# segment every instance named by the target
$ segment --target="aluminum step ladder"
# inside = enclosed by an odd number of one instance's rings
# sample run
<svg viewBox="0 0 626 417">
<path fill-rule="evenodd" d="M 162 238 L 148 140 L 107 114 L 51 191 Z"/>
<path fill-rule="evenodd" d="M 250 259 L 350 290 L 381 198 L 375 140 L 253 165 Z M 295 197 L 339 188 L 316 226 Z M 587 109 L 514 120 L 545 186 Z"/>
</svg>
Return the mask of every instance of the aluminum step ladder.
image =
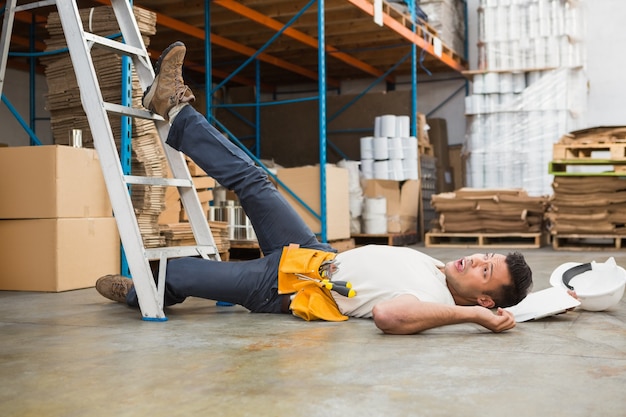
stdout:
<svg viewBox="0 0 626 417">
<path fill-rule="evenodd" d="M 104 48 L 114 53 L 131 58 L 143 91 L 152 84 L 155 76 L 150 59 L 142 38 L 130 3 L 126 0 L 110 0 L 123 37 L 124 43 L 95 35 L 84 30 L 76 1 L 68 0 L 51 0 L 17 5 L 17 0 L 8 0 L 6 4 L 4 20 L 0 42 L 0 95 L 3 87 L 15 12 L 53 5 L 57 8 L 80 91 L 82 105 L 87 117 L 100 162 L 109 196 L 137 294 L 143 320 L 162 321 L 167 320 L 163 310 L 167 259 L 186 256 L 198 256 L 219 261 L 220 257 L 207 220 L 208 214 L 204 213 L 183 155 L 165 143 L 170 126 L 162 117 L 145 110 L 104 102 L 91 55 L 91 47 Z M 177 187 L 196 241 L 195 246 L 175 247 L 145 248 L 129 193 L 130 184 Z M 153 120 L 156 125 L 173 178 L 144 177 L 124 175 L 109 119 L 108 113 Z M 154 280 L 150 265 L 150 260 L 159 260 L 159 274 L 158 285 Z"/>
</svg>

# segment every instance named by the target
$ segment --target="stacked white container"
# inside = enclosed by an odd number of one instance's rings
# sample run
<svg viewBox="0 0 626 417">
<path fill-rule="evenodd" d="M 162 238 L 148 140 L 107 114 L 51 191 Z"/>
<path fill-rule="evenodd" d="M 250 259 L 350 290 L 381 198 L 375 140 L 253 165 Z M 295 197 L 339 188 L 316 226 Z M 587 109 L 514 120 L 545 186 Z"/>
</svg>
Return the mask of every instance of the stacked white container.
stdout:
<svg viewBox="0 0 626 417">
<path fill-rule="evenodd" d="M 361 170 L 365 179 L 381 179 L 401 181 L 411 179 L 418 179 L 418 153 L 417 138 L 410 135 L 410 116 L 383 115 L 375 118 L 374 129 L 374 136 L 361 137 L 360 142 Z"/>
<path fill-rule="evenodd" d="M 558 141 L 563 134 L 584 126 L 585 122 L 579 115 L 584 114 L 586 81 L 583 71 L 584 59 L 584 46 L 580 40 L 582 21 L 580 2 L 556 0 L 482 0 L 478 9 L 479 23 L 479 72 L 473 75 L 472 94 L 466 97 L 466 114 L 468 118 L 467 147 L 470 152 L 467 169 L 468 185 L 477 188 L 523 188 L 531 195 L 543 195 L 551 193 L 551 177 L 548 173 L 548 164 L 552 157 L 552 144 Z"/>
</svg>

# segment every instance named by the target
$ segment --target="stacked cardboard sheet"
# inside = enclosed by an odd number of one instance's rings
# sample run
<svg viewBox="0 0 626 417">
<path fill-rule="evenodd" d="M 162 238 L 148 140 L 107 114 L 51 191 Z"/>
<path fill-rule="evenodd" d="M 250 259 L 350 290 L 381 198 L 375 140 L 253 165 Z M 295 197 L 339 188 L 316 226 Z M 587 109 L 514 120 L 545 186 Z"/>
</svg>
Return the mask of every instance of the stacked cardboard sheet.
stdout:
<svg viewBox="0 0 626 417">
<path fill-rule="evenodd" d="M 188 246 L 196 244 L 191 227 L 190 223 L 186 222 L 179 223 L 174 223 L 160 226 L 167 246 Z M 210 221 L 209 225 L 219 253 L 227 252 L 230 248 L 230 242 L 228 234 L 228 223 L 224 222 Z"/>
<path fill-rule="evenodd" d="M 564 233 L 569 234 L 626 234 L 626 180 L 622 177 L 592 176 L 555 176 L 553 187 L 554 191 L 546 217 L 548 221 L 548 227 L 552 234 Z"/>
<path fill-rule="evenodd" d="M 41 57 L 41 61 L 46 67 L 45 72 L 48 85 L 47 107 L 51 115 L 51 125 L 56 144 L 68 144 L 71 129 L 82 129 L 83 146 L 92 147 L 93 142 L 89 126 L 80 101 L 80 94 L 68 52 Z M 121 103 L 121 58 L 117 55 L 99 48 L 92 48 L 92 57 L 104 100 L 108 102 Z M 112 7 L 98 7 L 79 10 L 85 30 L 95 34 L 120 40 L 120 31 Z M 59 51 L 66 48 L 65 36 L 63 32 L 58 13 L 54 12 L 49 15 L 46 27 L 50 35 L 45 41 L 48 52 Z M 133 10 L 145 44 L 149 45 L 149 36 L 156 34 L 156 14 L 134 6 Z M 119 143 L 121 125 L 119 117 L 110 117 L 114 135 Z"/>
<path fill-rule="evenodd" d="M 79 90 L 69 53 L 65 52 L 43 58 L 48 86 L 47 107 L 50 112 L 54 140 L 56 144 L 68 144 L 72 129 L 80 129 L 82 133 L 82 144 L 86 147 L 93 147 L 93 139 L 86 116 L 82 107 Z M 132 125 L 132 149 L 131 174 L 141 176 L 165 177 L 167 169 L 158 134 L 153 122 L 144 120 L 134 119 Z M 163 246 L 165 239 L 159 234 L 158 217 L 164 206 L 165 192 L 164 187 L 144 186 L 132 186 L 131 197 L 145 247 L 154 247 Z M 91 53 L 104 101 L 121 104 L 122 90 L 122 61 L 119 56 L 102 49 L 94 48 Z M 119 40 L 120 29 L 111 7 L 98 7 L 79 10 L 85 30 L 95 34 Z M 58 13 L 54 12 L 49 15 L 47 25 L 50 36 L 46 41 L 48 51 L 56 51 L 67 47 Z M 156 14 L 134 6 L 133 10 L 145 44 L 149 45 L 149 36 L 156 34 Z M 143 92 L 133 69 L 132 76 L 132 94 L 131 99 L 134 107 L 140 107 Z M 121 117 L 111 116 L 110 121 L 114 137 L 119 151 L 121 140 Z"/>
<path fill-rule="evenodd" d="M 136 118 L 133 122 L 133 133 L 132 148 L 133 154 L 131 171 L 134 175 L 163 178 L 168 176 L 168 168 L 160 141 L 159 135 L 153 122 Z M 131 188 L 131 196 L 133 204 L 145 247 L 159 247 L 165 245 L 165 239 L 161 234 L 158 222 L 159 216 L 165 206 L 165 199 L 166 187 L 152 186 L 142 186 L 136 185 Z M 142 95 L 136 76 L 133 82 L 133 106 L 139 108 Z"/>
<path fill-rule="evenodd" d="M 438 216 L 433 225 L 433 231 L 439 231 L 447 233 L 468 233 L 472 232 L 495 233 L 528 233 L 541 232 L 544 212 L 548 201 L 548 197 L 530 197 L 523 189 L 482 189 L 462 188 L 453 192 L 437 194 L 432 196 L 431 203 Z"/>
</svg>

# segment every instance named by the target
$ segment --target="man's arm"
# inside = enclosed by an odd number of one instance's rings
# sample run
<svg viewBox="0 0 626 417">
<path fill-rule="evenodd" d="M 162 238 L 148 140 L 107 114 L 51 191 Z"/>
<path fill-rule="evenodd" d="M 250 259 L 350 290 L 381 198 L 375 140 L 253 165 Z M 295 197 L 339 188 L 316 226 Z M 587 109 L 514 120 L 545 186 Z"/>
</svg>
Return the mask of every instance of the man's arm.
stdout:
<svg viewBox="0 0 626 417">
<path fill-rule="evenodd" d="M 376 326 L 385 333 L 392 334 L 414 334 L 429 329 L 441 326 L 464 323 L 476 323 L 494 332 L 501 332 L 512 328 L 516 325 L 513 315 L 507 311 L 498 308 L 496 315 L 488 309 L 481 306 L 455 306 L 421 301 L 413 295 L 405 294 L 375 305 L 373 309 L 373 316 Z"/>
</svg>

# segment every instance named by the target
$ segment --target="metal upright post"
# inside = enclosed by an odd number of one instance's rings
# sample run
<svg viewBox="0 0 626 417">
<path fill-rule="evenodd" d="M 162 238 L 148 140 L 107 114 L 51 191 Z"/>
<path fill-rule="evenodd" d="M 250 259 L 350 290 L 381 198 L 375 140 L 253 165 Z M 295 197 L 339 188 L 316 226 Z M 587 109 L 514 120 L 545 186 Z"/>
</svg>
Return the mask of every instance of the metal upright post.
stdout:
<svg viewBox="0 0 626 417">
<path fill-rule="evenodd" d="M 326 65 L 325 42 L 325 4 L 324 0 L 318 0 L 318 73 L 319 77 L 318 81 L 319 89 L 319 125 L 320 169 L 320 210 L 321 238 L 322 242 L 328 242 L 327 219 L 326 170 L 327 155 L 326 150 L 326 130 L 327 126 L 326 121 Z"/>
</svg>

